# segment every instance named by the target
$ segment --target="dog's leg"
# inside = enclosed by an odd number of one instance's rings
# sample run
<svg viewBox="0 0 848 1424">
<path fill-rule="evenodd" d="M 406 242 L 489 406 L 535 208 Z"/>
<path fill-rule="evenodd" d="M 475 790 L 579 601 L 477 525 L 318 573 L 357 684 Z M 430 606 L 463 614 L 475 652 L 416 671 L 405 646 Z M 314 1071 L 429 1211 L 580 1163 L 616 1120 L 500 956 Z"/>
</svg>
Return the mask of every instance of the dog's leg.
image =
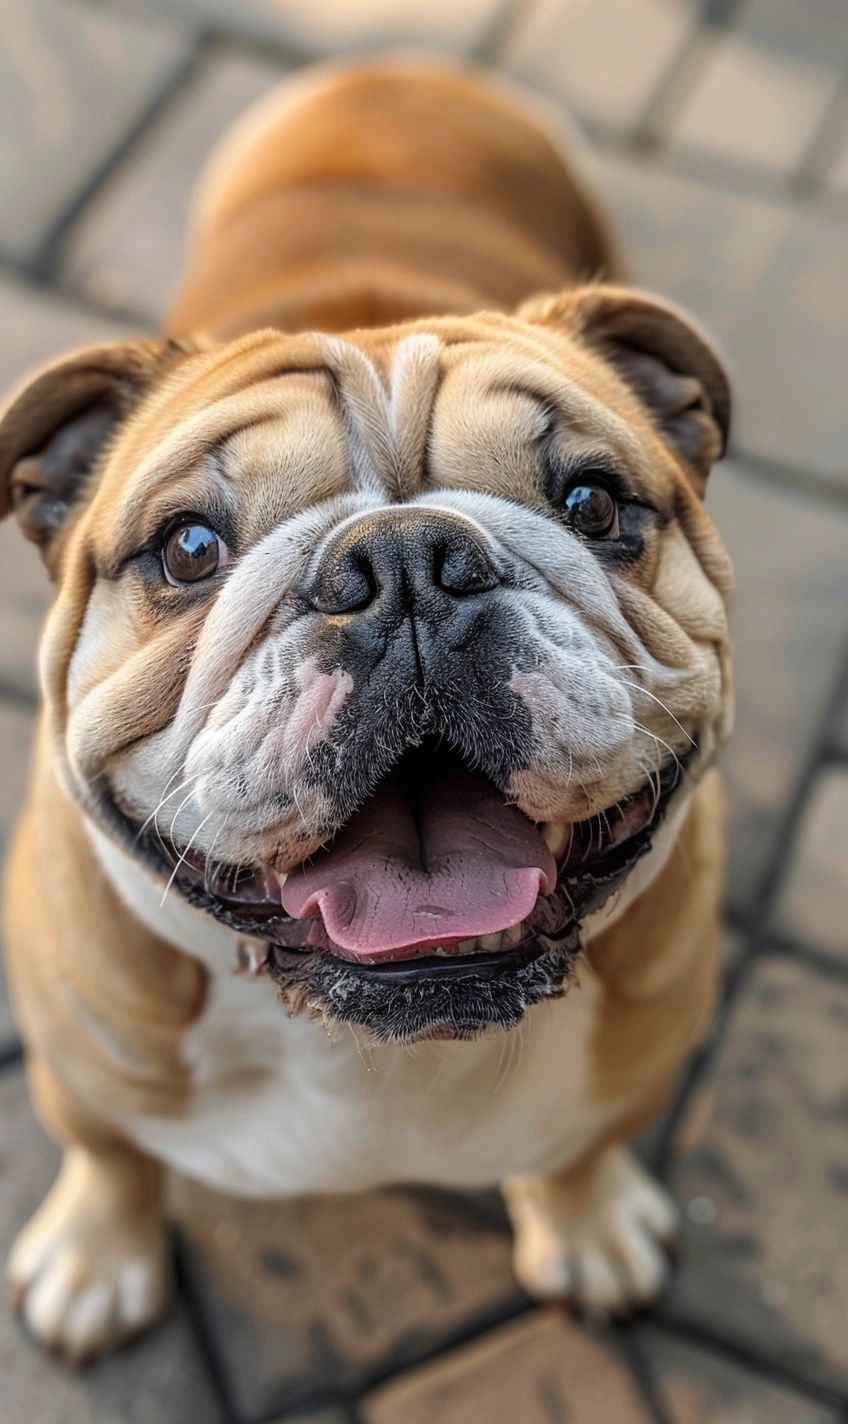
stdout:
<svg viewBox="0 0 848 1424">
<path fill-rule="evenodd" d="M 78 1363 L 132 1337 L 154 1322 L 164 1309 L 170 1293 L 170 1263 L 163 1217 L 162 1168 L 95 1122 L 67 1097 L 38 1056 L 32 1055 L 28 1065 L 33 1098 L 46 1128 L 65 1146 L 60 1172 L 49 1194 L 14 1243 L 7 1266 L 12 1297 L 29 1331 L 39 1342 Z"/>
<path fill-rule="evenodd" d="M 503 1184 L 503 1195 L 515 1230 L 514 1267 L 519 1282 L 533 1297 L 568 1298 L 581 1308 L 601 1314 L 618 1314 L 653 1301 L 661 1290 L 668 1273 L 667 1249 L 677 1233 L 677 1207 L 665 1191 L 653 1180 L 625 1146 L 607 1145 L 560 1175 L 513 1178 Z"/>
<path fill-rule="evenodd" d="M 50 1193 L 13 1244 L 8 1267 L 12 1296 L 29 1331 L 40 1343 L 79 1362 L 136 1335 L 158 1317 L 168 1300 L 170 1277 L 167 1247 L 161 1212 L 161 1176 L 159 1166 L 129 1149 L 117 1147 L 111 1152 L 92 1152 L 80 1146 L 66 1149 L 60 1171 Z"/>
</svg>

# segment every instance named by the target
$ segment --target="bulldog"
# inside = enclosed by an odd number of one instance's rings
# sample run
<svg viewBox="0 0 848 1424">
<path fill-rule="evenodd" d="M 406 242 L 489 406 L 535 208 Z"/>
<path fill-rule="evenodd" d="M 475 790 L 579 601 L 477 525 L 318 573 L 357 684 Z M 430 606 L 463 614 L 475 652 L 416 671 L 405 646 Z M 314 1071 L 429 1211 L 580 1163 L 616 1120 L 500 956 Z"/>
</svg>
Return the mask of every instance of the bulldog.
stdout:
<svg viewBox="0 0 848 1424">
<path fill-rule="evenodd" d="M 9 861 L 5 917 L 9 969 L 36 1111 L 65 1151 L 57 1181 L 10 1254 L 11 1289 L 32 1335 L 77 1360 L 145 1328 L 166 1304 L 169 1274 L 162 1201 L 164 1168 L 248 1197 L 368 1189 L 384 1183 L 501 1184 L 515 1231 L 515 1270 L 526 1291 L 610 1313 L 652 1300 L 664 1281 L 675 1208 L 623 1144 L 656 1113 L 709 1016 L 717 958 L 722 829 L 715 756 L 729 729 L 728 557 L 702 502 L 708 471 L 726 444 L 729 408 L 727 377 L 705 337 L 675 308 L 621 284 L 611 238 L 565 139 L 527 98 L 474 71 L 402 61 L 335 65 L 289 83 L 242 120 L 214 157 L 199 190 L 188 274 L 162 339 L 92 346 L 40 370 L 10 398 L 0 424 L 0 500 L 39 547 L 56 590 L 39 653 L 43 706 L 30 789 Z"/>
</svg>

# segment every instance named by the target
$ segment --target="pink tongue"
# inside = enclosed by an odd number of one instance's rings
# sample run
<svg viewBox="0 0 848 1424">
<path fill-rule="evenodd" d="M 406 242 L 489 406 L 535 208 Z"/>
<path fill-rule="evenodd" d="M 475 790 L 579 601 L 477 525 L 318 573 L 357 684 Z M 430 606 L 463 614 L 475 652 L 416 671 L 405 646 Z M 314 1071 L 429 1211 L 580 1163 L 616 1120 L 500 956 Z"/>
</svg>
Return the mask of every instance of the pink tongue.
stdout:
<svg viewBox="0 0 848 1424">
<path fill-rule="evenodd" d="M 556 881 L 556 865 L 536 827 L 517 808 L 505 804 L 500 793 L 484 779 L 459 769 L 434 775 L 420 787 L 417 820 L 401 779 L 388 780 L 352 819 L 330 847 L 290 874 L 282 890 L 282 908 L 298 920 L 320 912 L 328 936 L 348 957 L 366 960 L 403 958 L 399 951 L 418 950 L 499 931 L 522 921 L 533 909 L 540 891 L 550 892 Z"/>
</svg>

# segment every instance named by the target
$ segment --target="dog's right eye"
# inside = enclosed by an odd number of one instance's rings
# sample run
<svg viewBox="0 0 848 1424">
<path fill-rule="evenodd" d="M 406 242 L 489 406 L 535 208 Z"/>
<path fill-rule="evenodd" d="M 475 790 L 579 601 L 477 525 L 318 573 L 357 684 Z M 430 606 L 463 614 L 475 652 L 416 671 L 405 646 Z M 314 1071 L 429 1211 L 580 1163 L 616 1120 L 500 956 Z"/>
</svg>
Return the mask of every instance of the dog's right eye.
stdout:
<svg viewBox="0 0 848 1424">
<path fill-rule="evenodd" d="M 210 578 L 226 564 L 228 555 L 226 546 L 218 534 L 211 528 L 197 521 L 188 519 L 170 528 L 162 548 L 162 564 L 166 579 L 173 585 L 193 583 Z"/>
<path fill-rule="evenodd" d="M 598 480 L 587 478 L 574 484 L 564 498 L 564 510 L 569 523 L 580 533 L 591 539 L 617 538 L 619 530 L 619 510 L 617 501 L 606 485 Z"/>
</svg>

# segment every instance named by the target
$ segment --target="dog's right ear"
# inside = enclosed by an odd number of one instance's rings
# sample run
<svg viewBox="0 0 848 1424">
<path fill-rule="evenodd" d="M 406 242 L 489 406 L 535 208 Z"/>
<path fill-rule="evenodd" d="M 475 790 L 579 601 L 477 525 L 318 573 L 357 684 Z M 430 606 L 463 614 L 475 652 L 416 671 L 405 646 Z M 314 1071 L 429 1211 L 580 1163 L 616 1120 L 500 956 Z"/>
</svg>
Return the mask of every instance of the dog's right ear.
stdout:
<svg viewBox="0 0 848 1424">
<path fill-rule="evenodd" d="M 0 518 L 14 509 L 24 535 L 40 546 L 49 566 L 53 542 L 83 497 L 91 475 L 109 440 L 159 373 L 193 348 L 169 341 L 128 341 L 91 346 L 47 365 L 23 382 L 0 410 Z"/>
</svg>

